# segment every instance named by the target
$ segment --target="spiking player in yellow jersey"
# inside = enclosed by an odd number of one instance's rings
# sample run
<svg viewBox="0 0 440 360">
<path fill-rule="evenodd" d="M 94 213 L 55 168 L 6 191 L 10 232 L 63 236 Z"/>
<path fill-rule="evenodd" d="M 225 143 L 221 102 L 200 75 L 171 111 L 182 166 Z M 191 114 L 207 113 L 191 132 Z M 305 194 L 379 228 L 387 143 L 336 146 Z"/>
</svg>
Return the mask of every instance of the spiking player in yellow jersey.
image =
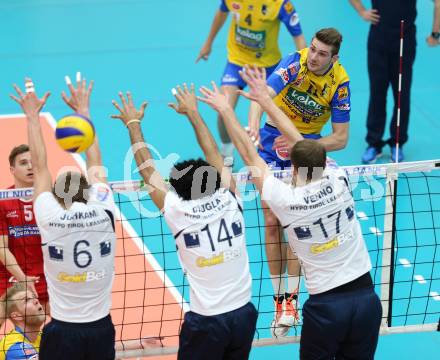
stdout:
<svg viewBox="0 0 440 360">
<path fill-rule="evenodd" d="M 232 12 L 232 20 L 230 25 L 227 45 L 228 59 L 221 82 L 222 92 L 228 94 L 231 105 L 235 107 L 238 99 L 237 90 L 242 89 L 246 86 L 238 71 L 246 64 L 265 68 L 268 75 L 275 69 L 281 58 L 281 54 L 278 44 L 278 38 L 280 22 L 283 22 L 294 39 L 297 50 L 304 48 L 306 44 L 301 28 L 298 15 L 290 0 L 221 0 L 221 5 L 214 18 L 209 35 L 198 56 L 196 62 L 201 59 L 208 60 L 214 39 L 226 20 L 229 12 Z M 223 145 L 221 149 L 222 154 L 225 159 L 225 165 L 232 166 L 234 148 L 220 118 L 218 118 L 218 128 Z"/>
<path fill-rule="evenodd" d="M 275 103 L 289 118 L 304 138 L 315 139 L 324 145 L 327 152 L 344 148 L 347 142 L 350 106 L 349 76 L 337 59 L 343 36 L 335 29 L 322 29 L 316 33 L 309 47 L 285 57 L 267 80 L 268 89 Z M 279 336 L 285 335 L 288 326 L 292 325 L 292 301 L 295 297 L 294 284 L 299 284 L 299 264 L 295 257 L 285 245 L 283 233 L 278 220 L 265 203 L 262 202 L 265 221 L 266 254 L 274 289 L 274 297 L 276 308 L 275 319 L 271 326 L 273 334 Z M 269 117 L 263 128 L 259 130 L 262 111 L 258 103 L 252 102 L 249 118 L 250 137 L 261 143 L 259 154 L 270 165 L 282 169 L 291 165 L 289 156 L 293 138 L 289 133 L 281 135 L 274 122 Z M 331 117 L 333 133 L 329 136 L 321 137 L 321 131 L 324 125 Z M 288 275 L 284 305 L 280 305 L 282 295 L 279 289 L 283 289 L 286 266 Z"/>
</svg>

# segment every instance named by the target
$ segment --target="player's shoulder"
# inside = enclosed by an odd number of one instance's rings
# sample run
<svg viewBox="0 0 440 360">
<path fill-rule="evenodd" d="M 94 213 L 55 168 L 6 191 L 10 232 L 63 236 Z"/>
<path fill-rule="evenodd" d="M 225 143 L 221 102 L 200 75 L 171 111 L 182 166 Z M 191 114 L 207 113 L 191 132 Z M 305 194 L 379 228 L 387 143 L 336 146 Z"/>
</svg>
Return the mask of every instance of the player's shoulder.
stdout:
<svg viewBox="0 0 440 360">
<path fill-rule="evenodd" d="M 349 82 L 350 79 L 348 74 L 343 65 L 338 61 L 333 65 L 334 71 L 335 81 L 338 86 L 345 83 Z"/>
</svg>

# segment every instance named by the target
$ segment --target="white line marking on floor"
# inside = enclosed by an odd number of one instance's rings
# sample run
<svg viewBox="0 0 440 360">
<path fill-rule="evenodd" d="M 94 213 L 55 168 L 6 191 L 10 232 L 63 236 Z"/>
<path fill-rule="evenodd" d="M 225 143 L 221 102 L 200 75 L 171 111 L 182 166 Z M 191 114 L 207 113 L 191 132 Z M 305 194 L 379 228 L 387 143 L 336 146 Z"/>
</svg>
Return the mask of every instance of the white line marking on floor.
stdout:
<svg viewBox="0 0 440 360">
<path fill-rule="evenodd" d="M 364 221 L 369 219 L 369 218 L 363 211 L 359 211 L 358 210 L 357 215 L 360 220 L 364 220 Z"/>
<path fill-rule="evenodd" d="M 379 236 L 383 235 L 382 234 L 382 233 L 378 228 L 374 227 L 370 227 L 369 230 L 373 233 Z"/>
<path fill-rule="evenodd" d="M 434 300 L 436 301 L 440 301 L 440 294 L 438 292 L 434 291 L 432 291 L 431 293 L 430 291 L 430 296 L 433 297 Z"/>
<path fill-rule="evenodd" d="M 414 279 L 421 284 L 426 284 L 426 281 L 422 275 L 416 275 L 415 274 Z"/>
<path fill-rule="evenodd" d="M 399 261 L 403 266 L 404 267 L 411 267 L 411 264 L 409 260 L 405 258 L 400 258 Z"/>
</svg>

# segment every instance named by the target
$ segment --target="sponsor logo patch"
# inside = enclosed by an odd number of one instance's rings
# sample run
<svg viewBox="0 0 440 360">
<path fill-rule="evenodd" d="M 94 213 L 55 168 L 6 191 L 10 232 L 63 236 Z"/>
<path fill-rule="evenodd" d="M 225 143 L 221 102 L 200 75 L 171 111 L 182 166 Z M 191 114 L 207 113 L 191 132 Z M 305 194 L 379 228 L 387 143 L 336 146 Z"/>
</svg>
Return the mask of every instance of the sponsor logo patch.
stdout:
<svg viewBox="0 0 440 360">
<path fill-rule="evenodd" d="M 343 100 L 347 98 L 348 98 L 348 90 L 347 86 L 344 86 L 338 89 L 338 100 Z"/>
<path fill-rule="evenodd" d="M 294 9 L 293 4 L 289 1 L 284 4 L 284 9 L 288 15 L 289 14 L 292 13 Z"/>
<path fill-rule="evenodd" d="M 284 85 L 288 84 L 289 78 L 288 70 L 282 67 L 278 69 L 274 72 L 279 76 L 280 76 L 282 80 Z"/>
</svg>

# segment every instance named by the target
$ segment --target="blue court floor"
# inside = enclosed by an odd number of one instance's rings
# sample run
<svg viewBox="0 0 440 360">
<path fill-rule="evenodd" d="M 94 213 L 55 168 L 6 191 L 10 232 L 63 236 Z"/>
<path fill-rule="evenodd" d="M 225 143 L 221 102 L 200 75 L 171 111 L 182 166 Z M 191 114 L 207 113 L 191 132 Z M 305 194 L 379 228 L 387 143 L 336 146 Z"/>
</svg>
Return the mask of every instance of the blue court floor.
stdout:
<svg viewBox="0 0 440 360">
<path fill-rule="evenodd" d="M 80 71 L 86 78 L 96 80 L 92 103 L 92 117 L 98 133 L 110 180 L 129 180 L 124 171 L 124 161 L 129 148 L 127 132 L 119 122 L 109 118 L 114 109 L 110 101 L 117 98 L 118 91 L 130 90 L 138 103 L 148 99 L 149 105 L 143 127 L 146 140 L 156 148 L 163 158 L 160 165 L 165 173 L 175 159 L 202 156 L 188 122 L 166 106 L 173 99 L 169 90 L 177 84 L 193 82 L 198 86 L 219 80 L 226 62 L 226 26 L 218 35 L 209 62 L 194 63 L 207 34 L 219 0 L 162 1 L 142 0 L 0 0 L 0 32 L 3 36 L 0 51 L 0 114 L 19 113 L 18 107 L 7 95 L 12 92 L 11 83 L 21 84 L 25 76 L 32 76 L 39 93 L 49 90 L 53 93 L 45 110 L 58 118 L 70 113 L 59 96 L 64 87 L 64 76 Z M 331 155 L 342 165 L 358 164 L 364 147 L 366 111 L 369 97 L 369 87 L 366 66 L 366 45 L 368 26 L 354 11 L 347 0 L 299 0 L 293 2 L 300 15 L 303 29 L 308 43 L 317 29 L 331 26 L 339 29 L 344 37 L 340 55 L 342 62 L 351 78 L 352 104 L 350 139 L 347 149 Z M 432 0 L 418 0 L 418 44 L 412 91 L 412 108 L 408 143 L 405 147 L 406 161 L 440 158 L 438 104 L 440 100 L 440 78 L 437 71 L 440 57 L 440 48 L 428 48 L 424 40 L 431 31 L 433 12 Z M 440 332 L 385 336 L 380 338 L 376 359 L 436 359 L 440 348 Z M 271 356 L 293 359 L 299 358 L 297 344 L 253 349 L 252 359 L 264 359 Z M 293 43 L 286 30 L 282 28 L 280 42 L 284 55 L 294 50 Z M 217 138 L 215 113 L 201 104 L 202 114 Z M 248 102 L 241 98 L 237 111 L 243 124 L 247 123 Z M 264 292 L 270 294 L 270 282 L 266 281 Z M 147 243 L 153 252 L 156 245 Z M 385 156 L 382 161 L 388 163 L 389 157 Z M 390 93 L 389 109 L 392 104 Z"/>
</svg>

